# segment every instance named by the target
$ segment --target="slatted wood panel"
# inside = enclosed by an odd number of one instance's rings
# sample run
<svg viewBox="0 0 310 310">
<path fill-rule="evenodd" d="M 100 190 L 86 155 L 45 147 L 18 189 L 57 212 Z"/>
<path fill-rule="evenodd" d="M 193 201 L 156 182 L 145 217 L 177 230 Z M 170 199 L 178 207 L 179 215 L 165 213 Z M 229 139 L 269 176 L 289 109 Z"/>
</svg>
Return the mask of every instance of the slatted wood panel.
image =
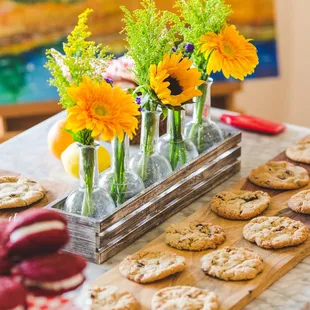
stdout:
<svg viewBox="0 0 310 310">
<path fill-rule="evenodd" d="M 162 235 L 147 245 L 141 250 L 162 251 L 169 251 L 177 254 L 182 255 L 186 258 L 187 267 L 185 271 L 154 283 L 145 285 L 132 282 L 121 276 L 117 267 L 106 273 L 95 281 L 93 285 L 102 285 L 114 284 L 124 290 L 132 292 L 139 301 L 141 305 L 141 310 L 150 309 L 152 296 L 160 289 L 164 287 L 178 285 L 191 285 L 208 289 L 217 293 L 221 304 L 221 310 L 232 309 L 241 309 L 246 306 L 249 302 L 260 294 L 302 260 L 310 254 L 310 237 L 306 242 L 301 245 L 277 250 L 268 250 L 262 249 L 242 238 L 242 233 L 243 227 L 249 221 L 232 221 L 221 218 L 214 214 L 210 209 L 209 204 L 207 204 L 189 217 L 183 221 L 188 223 L 192 220 L 202 220 L 214 223 L 220 225 L 226 232 L 227 240 L 221 247 L 230 245 L 249 248 L 257 252 L 264 258 L 265 264 L 265 268 L 263 272 L 254 279 L 250 281 L 227 282 L 207 276 L 200 270 L 200 261 L 201 257 L 211 251 L 195 252 L 181 251 L 171 248 L 164 243 L 164 235 Z M 310 228 L 310 217 L 306 215 L 297 214 L 287 208 L 287 202 L 289 198 L 300 190 L 289 191 L 271 190 L 267 190 L 272 197 L 272 202 L 268 209 L 264 211 L 263 215 L 271 216 L 275 215 L 286 216 L 302 221 Z M 233 186 L 232 189 L 262 190 L 262 189 L 250 183 L 247 179 L 243 179 Z M 274 160 L 288 160 L 283 152 Z M 310 165 L 301 165 L 305 168 L 310 172 Z M 302 189 L 310 188 L 309 186 Z"/>
</svg>

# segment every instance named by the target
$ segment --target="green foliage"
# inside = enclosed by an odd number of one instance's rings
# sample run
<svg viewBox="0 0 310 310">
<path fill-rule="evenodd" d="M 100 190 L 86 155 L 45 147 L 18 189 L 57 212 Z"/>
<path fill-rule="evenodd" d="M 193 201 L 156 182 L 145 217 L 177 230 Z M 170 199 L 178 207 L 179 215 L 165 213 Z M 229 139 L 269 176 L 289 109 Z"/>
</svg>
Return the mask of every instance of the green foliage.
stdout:
<svg viewBox="0 0 310 310">
<path fill-rule="evenodd" d="M 45 66 L 51 73 L 53 77 L 49 81 L 50 85 L 56 87 L 60 98 L 60 103 L 64 108 L 68 108 L 73 106 L 76 104 L 75 103 L 68 94 L 67 92 L 67 88 L 70 87 L 70 83 L 66 77 L 64 75 L 60 67 L 59 67 L 51 53 L 51 49 L 46 52 L 47 54 L 47 58 L 48 60 Z"/>
<path fill-rule="evenodd" d="M 74 101 L 69 96 L 67 93 L 67 87 L 73 84 L 77 85 L 81 82 L 83 77 L 87 76 L 94 80 L 101 81 L 108 62 L 113 56 L 108 55 L 108 49 L 99 44 L 97 46 L 95 42 L 86 40 L 91 36 L 87 23 L 88 17 L 92 10 L 88 9 L 78 17 L 78 23 L 77 25 L 68 37 L 68 42 L 64 43 L 63 47 L 65 54 L 63 58 L 60 54 L 57 56 L 57 52 L 53 50 L 47 50 L 46 53 L 48 61 L 44 66 L 49 69 L 53 77 L 50 81 L 50 85 L 55 86 L 57 89 L 60 96 L 60 102 L 65 109 L 75 105 Z M 62 61 L 63 68 L 60 67 L 57 57 Z M 64 71 L 68 71 L 70 78 L 68 78 L 68 74 L 65 74 Z"/>
<path fill-rule="evenodd" d="M 200 37 L 208 32 L 213 32 L 218 33 L 225 25 L 228 17 L 231 15 L 232 11 L 229 5 L 225 3 L 225 0 L 177 0 L 175 7 L 177 8 L 183 21 L 183 26 L 181 30 L 182 34 L 184 37 L 184 42 L 188 42 L 196 45 L 199 41 Z"/>
<path fill-rule="evenodd" d="M 195 49 L 191 56 L 196 66 L 200 71 L 202 75 L 202 79 L 207 80 L 208 77 L 206 72 L 209 59 L 205 59 L 203 55 L 199 51 L 199 47 L 198 43 L 202 35 L 203 35 L 209 32 L 219 33 L 226 24 L 228 18 L 232 13 L 230 5 L 226 4 L 224 0 L 177 0 L 175 7 L 178 9 L 181 19 L 180 25 L 180 30 L 183 36 L 183 43 L 191 43 L 195 45 Z"/>
<path fill-rule="evenodd" d="M 131 13 L 127 8 L 121 7 L 125 15 L 123 20 L 125 24 L 123 31 L 126 35 L 128 54 L 135 62 L 135 67 L 133 70 L 137 84 L 144 87 L 150 94 L 149 71 L 150 65 L 154 64 L 158 64 L 166 53 L 171 53 L 172 48 L 177 40 L 178 27 L 177 24 L 178 20 L 177 16 L 167 11 L 161 11 L 157 9 L 154 0 L 143 0 L 141 4 L 143 8 L 136 10 Z"/>
<path fill-rule="evenodd" d="M 72 136 L 73 140 L 80 143 L 84 145 L 91 145 L 94 143 L 94 139 L 91 134 L 92 134 L 92 131 L 88 129 L 84 129 L 76 133 L 69 130 L 68 131 Z"/>
</svg>

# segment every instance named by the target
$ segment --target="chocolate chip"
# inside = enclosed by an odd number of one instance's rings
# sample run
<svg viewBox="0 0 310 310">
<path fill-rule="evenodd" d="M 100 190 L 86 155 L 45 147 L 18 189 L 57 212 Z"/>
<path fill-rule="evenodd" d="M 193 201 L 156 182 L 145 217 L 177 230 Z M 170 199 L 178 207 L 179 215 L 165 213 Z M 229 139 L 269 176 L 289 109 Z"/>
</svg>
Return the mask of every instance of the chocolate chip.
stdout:
<svg viewBox="0 0 310 310">
<path fill-rule="evenodd" d="M 145 266 L 143 263 L 139 262 L 137 262 L 137 266 L 140 268 Z"/>
<path fill-rule="evenodd" d="M 286 226 L 280 226 L 280 227 L 275 230 L 277 231 L 281 231 L 286 228 L 284 227 Z"/>
<path fill-rule="evenodd" d="M 256 195 L 252 196 L 254 197 L 246 197 L 242 199 L 247 202 L 253 201 L 257 199 L 258 199 Z"/>
<path fill-rule="evenodd" d="M 224 198 L 220 195 L 216 195 L 215 197 L 224 201 Z"/>
<path fill-rule="evenodd" d="M 199 229 L 200 232 L 203 228 L 204 230 L 204 225 L 200 224 L 197 224 L 195 227 Z"/>
</svg>

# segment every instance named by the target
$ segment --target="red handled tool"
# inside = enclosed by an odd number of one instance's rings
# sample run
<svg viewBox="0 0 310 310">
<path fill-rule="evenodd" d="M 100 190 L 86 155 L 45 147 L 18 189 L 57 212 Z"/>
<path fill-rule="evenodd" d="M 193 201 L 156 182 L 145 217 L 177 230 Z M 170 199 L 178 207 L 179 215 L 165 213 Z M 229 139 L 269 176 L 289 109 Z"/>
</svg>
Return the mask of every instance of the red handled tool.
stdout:
<svg viewBox="0 0 310 310">
<path fill-rule="evenodd" d="M 220 119 L 221 119 L 221 121 L 232 126 L 243 129 L 265 133 L 272 134 L 277 134 L 281 132 L 285 129 L 285 125 L 281 123 L 264 119 L 262 118 L 257 117 L 244 114 L 236 115 L 227 114 L 223 114 Z"/>
</svg>

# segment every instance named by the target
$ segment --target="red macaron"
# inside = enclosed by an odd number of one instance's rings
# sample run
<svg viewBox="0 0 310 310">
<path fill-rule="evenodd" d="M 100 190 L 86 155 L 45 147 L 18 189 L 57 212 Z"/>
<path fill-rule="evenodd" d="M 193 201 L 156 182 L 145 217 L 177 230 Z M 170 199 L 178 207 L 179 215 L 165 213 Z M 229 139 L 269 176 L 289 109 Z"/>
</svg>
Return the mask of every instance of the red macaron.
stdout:
<svg viewBox="0 0 310 310">
<path fill-rule="evenodd" d="M 0 277 L 0 309 L 3 310 L 16 310 L 14 309 L 22 310 L 26 309 L 26 292 L 21 283 L 9 277 Z"/>
<path fill-rule="evenodd" d="M 84 282 L 85 278 L 83 272 L 86 266 L 86 262 L 82 257 L 67 253 L 53 253 L 55 254 L 43 255 L 30 258 L 23 261 L 12 269 L 13 274 L 20 277 L 28 291 L 29 291 L 36 295 L 46 295 L 48 296 L 59 295 L 65 292 L 73 290 L 80 286 Z"/>
<path fill-rule="evenodd" d="M 50 253 L 58 250 L 68 242 L 69 238 L 66 219 L 58 212 L 45 209 L 34 209 L 19 214 L 14 222 L 9 223 L 6 229 L 6 233 L 8 236 L 8 241 L 5 243 L 10 255 L 25 257 L 38 254 L 46 253 Z"/>
</svg>

